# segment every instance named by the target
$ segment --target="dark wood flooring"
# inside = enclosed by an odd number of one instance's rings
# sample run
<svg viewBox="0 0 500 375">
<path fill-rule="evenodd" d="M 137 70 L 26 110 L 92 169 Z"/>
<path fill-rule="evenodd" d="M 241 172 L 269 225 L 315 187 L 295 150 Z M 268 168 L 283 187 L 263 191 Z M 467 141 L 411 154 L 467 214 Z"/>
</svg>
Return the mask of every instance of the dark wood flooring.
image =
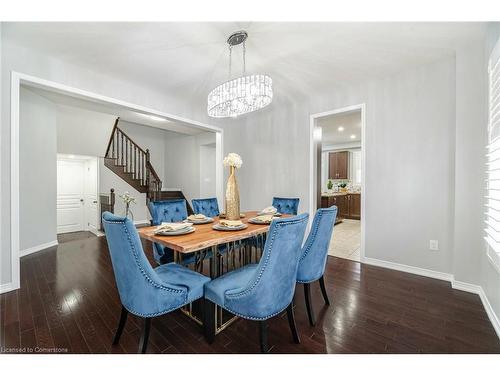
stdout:
<svg viewBox="0 0 500 375">
<path fill-rule="evenodd" d="M 318 322 L 314 328 L 309 326 L 306 313 L 302 286 L 297 287 L 295 313 L 302 343 L 294 344 L 288 327 L 286 314 L 273 318 L 269 323 L 269 344 L 271 353 L 500 353 L 500 342 L 477 295 L 455 290 L 446 282 L 362 264 L 329 256 L 325 277 L 332 306 L 324 307 L 318 284 L 311 288 Z M 62 237 L 59 246 L 21 258 L 21 286 L 19 290 L 1 295 L 0 346 L 4 349 L 18 349 L 35 352 L 108 353 L 136 353 L 140 334 L 139 319 L 130 317 L 119 345 L 110 346 L 120 313 L 120 305 L 105 238 L 75 234 L 69 234 Z M 259 353 L 258 331 L 256 322 L 240 320 L 218 335 L 212 346 L 206 343 L 200 327 L 177 310 L 169 315 L 153 319 L 148 351 L 152 353 Z M 150 254 L 150 244 L 145 244 L 145 251 Z"/>
</svg>

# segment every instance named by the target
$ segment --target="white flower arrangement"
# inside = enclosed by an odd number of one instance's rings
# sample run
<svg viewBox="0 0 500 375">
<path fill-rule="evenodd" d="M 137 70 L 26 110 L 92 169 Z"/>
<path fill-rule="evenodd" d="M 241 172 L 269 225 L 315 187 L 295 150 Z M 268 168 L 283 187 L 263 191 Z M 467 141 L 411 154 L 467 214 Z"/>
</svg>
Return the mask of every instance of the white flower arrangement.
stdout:
<svg viewBox="0 0 500 375">
<path fill-rule="evenodd" d="M 223 161 L 223 165 L 227 167 L 234 167 L 238 169 L 241 167 L 243 162 L 242 161 L 241 156 L 235 153 L 229 153 L 224 159 Z"/>
<path fill-rule="evenodd" d="M 136 203 L 136 199 L 135 198 L 131 196 L 129 192 L 125 192 L 123 195 L 119 195 L 119 196 L 127 206 L 131 203 Z"/>
</svg>

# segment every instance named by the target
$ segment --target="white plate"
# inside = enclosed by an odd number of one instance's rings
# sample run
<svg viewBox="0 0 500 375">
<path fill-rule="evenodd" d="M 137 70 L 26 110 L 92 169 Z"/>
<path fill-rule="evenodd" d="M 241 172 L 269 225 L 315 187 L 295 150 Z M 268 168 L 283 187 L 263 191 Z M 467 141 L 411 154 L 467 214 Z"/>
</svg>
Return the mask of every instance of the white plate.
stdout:
<svg viewBox="0 0 500 375">
<path fill-rule="evenodd" d="M 272 222 L 267 222 L 261 221 L 254 217 L 255 218 L 251 218 L 247 221 L 253 224 L 264 225 L 268 225 Z"/>
<path fill-rule="evenodd" d="M 241 226 L 235 227 L 229 227 L 218 224 L 216 224 L 212 226 L 213 229 L 221 231 L 237 231 L 245 229 L 248 227 L 246 224 L 242 224 Z"/>
<path fill-rule="evenodd" d="M 183 229 L 175 231 L 164 231 L 156 233 L 157 235 L 164 236 L 171 236 L 182 235 L 191 233 L 195 231 L 195 228 L 193 227 L 188 227 Z"/>
<path fill-rule="evenodd" d="M 191 223 L 195 225 L 200 224 L 205 224 L 209 223 L 214 222 L 214 219 L 209 217 L 203 220 L 192 220 L 186 219 L 185 222 Z"/>
<path fill-rule="evenodd" d="M 258 216 L 264 216 L 269 215 L 271 214 L 261 212 L 256 215 Z M 272 215 L 275 217 L 281 217 L 282 215 L 281 213 L 277 212 L 276 213 Z"/>
</svg>

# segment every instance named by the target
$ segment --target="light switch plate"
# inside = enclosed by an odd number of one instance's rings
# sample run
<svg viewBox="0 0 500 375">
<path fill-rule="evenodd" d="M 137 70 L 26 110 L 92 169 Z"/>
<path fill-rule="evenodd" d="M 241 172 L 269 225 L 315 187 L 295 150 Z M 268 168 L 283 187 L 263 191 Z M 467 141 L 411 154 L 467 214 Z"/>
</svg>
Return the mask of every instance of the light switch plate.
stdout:
<svg viewBox="0 0 500 375">
<path fill-rule="evenodd" d="M 429 243 L 429 250 L 434 251 L 439 251 L 439 245 L 438 240 L 430 240 Z"/>
</svg>

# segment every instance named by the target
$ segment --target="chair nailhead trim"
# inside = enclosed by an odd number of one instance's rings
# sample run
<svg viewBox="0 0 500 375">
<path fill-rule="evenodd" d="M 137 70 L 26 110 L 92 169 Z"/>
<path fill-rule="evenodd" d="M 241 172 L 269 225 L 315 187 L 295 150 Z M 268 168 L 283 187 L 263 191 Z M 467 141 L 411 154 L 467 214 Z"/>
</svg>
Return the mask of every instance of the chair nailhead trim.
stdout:
<svg viewBox="0 0 500 375">
<path fill-rule="evenodd" d="M 174 289 L 157 283 L 150 278 L 140 263 L 139 260 L 136 249 L 133 243 L 129 232 L 125 224 L 125 221 L 111 221 L 103 219 L 104 222 L 112 224 L 122 224 L 125 232 L 127 236 L 127 239 L 132 249 L 133 255 L 137 265 L 141 272 L 141 273 L 150 284 L 156 288 L 168 291 L 169 292 L 181 294 L 186 292 L 186 300 L 187 298 L 187 290 L 179 289 Z"/>
<path fill-rule="evenodd" d="M 260 270 L 258 275 L 254 283 L 250 287 L 243 291 L 235 294 L 227 294 L 225 293 L 224 297 L 230 299 L 240 299 L 244 296 L 250 293 L 259 283 L 261 279 L 264 272 L 268 265 L 272 250 L 272 245 L 275 239 L 278 228 L 287 225 L 294 224 L 301 221 L 299 220 L 293 220 L 287 222 L 279 223 L 275 226 L 269 242 L 269 247 L 266 240 L 266 249 L 264 250 L 269 249 L 266 255 L 265 261 L 263 266 Z M 244 318 L 255 320 L 264 320 L 274 316 L 278 314 L 286 308 L 286 306 L 281 310 L 277 313 L 269 315 L 263 318 L 253 317 L 249 316 L 245 316 L 232 311 L 225 306 L 222 307 L 230 312 L 231 312 Z"/>
</svg>

